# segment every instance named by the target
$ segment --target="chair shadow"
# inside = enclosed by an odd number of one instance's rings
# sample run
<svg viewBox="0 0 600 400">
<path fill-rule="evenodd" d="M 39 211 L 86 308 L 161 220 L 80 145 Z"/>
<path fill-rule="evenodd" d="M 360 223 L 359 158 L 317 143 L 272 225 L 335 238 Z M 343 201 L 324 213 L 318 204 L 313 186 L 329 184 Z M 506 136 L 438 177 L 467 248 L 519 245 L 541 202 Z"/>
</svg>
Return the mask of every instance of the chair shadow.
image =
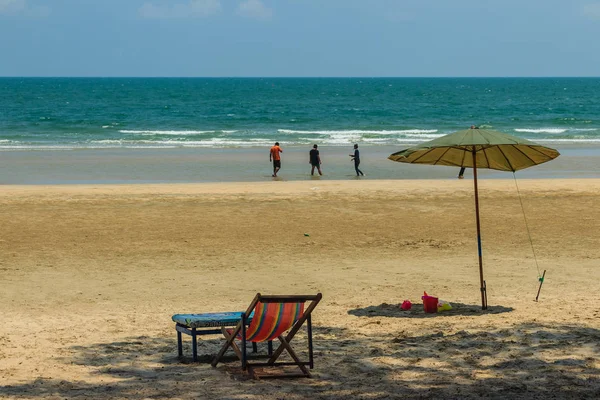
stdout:
<svg viewBox="0 0 600 400">
<path fill-rule="evenodd" d="M 360 317 L 383 317 L 406 318 L 429 318 L 455 316 L 477 316 L 493 314 L 498 314 L 512 312 L 514 309 L 510 307 L 498 306 L 488 306 L 487 310 L 482 310 L 480 305 L 476 305 L 459 303 L 451 303 L 453 309 L 434 313 L 425 313 L 422 303 L 413 303 L 410 310 L 403 310 L 400 308 L 401 304 L 393 304 L 383 303 L 376 306 L 370 306 L 348 310 L 348 314 Z"/>
</svg>

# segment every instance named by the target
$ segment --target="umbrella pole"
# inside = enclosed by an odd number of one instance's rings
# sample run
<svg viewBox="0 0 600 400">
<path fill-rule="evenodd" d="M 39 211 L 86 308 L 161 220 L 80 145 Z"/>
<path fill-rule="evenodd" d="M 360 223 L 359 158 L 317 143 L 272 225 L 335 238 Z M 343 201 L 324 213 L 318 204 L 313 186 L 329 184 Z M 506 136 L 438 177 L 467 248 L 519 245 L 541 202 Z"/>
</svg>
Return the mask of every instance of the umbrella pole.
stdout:
<svg viewBox="0 0 600 400">
<path fill-rule="evenodd" d="M 473 160 L 473 168 L 474 186 L 475 198 L 476 220 L 477 231 L 478 253 L 479 266 L 480 278 L 480 285 L 482 305 L 483 310 L 487 309 L 487 297 L 485 283 L 483 276 L 482 249 L 481 243 L 480 226 L 479 210 L 478 191 L 477 179 L 476 156 L 476 152 L 474 148 L 472 152 Z"/>
</svg>

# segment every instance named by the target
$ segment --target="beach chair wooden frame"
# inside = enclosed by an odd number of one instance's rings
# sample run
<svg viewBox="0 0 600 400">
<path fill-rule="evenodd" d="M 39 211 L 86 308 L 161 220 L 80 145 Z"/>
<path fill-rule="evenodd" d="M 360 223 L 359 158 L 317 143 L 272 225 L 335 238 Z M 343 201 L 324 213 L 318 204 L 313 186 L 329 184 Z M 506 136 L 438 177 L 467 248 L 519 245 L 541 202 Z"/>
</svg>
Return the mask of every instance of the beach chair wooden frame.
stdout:
<svg viewBox="0 0 600 400">
<path fill-rule="evenodd" d="M 310 295 L 262 295 L 258 293 L 255 297 L 246 311 L 242 315 L 242 319 L 234 329 L 230 330 L 223 327 L 222 332 L 226 340 L 219 352 L 212 361 L 212 366 L 216 367 L 230 347 L 241 361 L 243 371 L 248 370 L 253 377 L 258 377 L 253 368 L 260 367 L 298 366 L 301 373 L 291 374 L 268 375 L 265 377 L 287 377 L 296 376 L 311 377 L 309 369 L 313 369 L 314 365 L 311 314 L 322 298 L 322 294 Z M 277 321 L 272 334 L 253 340 L 247 336 L 248 331 L 257 328 L 261 322 L 261 318 L 256 314 L 255 310 L 260 303 L 267 304 L 271 303 L 288 304 L 302 304 L 301 312 L 287 330 L 287 334 L 284 337 L 285 331 L 277 335 L 277 330 L 281 327 Z M 269 357 L 267 361 L 260 363 L 249 363 L 246 348 L 247 341 L 251 341 L 253 348 L 257 342 L 267 341 L 269 345 Z M 307 329 L 308 353 L 308 361 L 300 360 L 290 343 L 305 322 Z M 294 362 L 276 362 L 285 350 L 291 357 Z M 273 352 L 271 341 L 278 338 L 280 344 Z M 253 321 L 248 324 L 248 317 L 254 312 Z M 240 346 L 235 342 L 236 338 L 241 341 Z M 303 307 L 305 302 L 310 302 L 307 307 Z"/>
</svg>

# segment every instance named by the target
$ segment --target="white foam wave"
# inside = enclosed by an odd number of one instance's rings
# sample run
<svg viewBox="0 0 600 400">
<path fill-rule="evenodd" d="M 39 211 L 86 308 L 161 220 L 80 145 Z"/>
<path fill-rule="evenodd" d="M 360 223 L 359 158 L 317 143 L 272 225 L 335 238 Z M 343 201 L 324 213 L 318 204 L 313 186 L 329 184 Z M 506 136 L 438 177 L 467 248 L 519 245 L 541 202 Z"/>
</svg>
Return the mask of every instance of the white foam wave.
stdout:
<svg viewBox="0 0 600 400">
<path fill-rule="evenodd" d="M 293 134 L 310 134 L 329 135 L 350 134 L 354 135 L 373 134 L 385 135 L 402 134 L 423 134 L 434 133 L 438 130 L 422 130 L 418 129 L 402 130 L 320 130 L 312 131 L 300 130 L 278 129 L 278 133 Z"/>
<path fill-rule="evenodd" d="M 147 135 L 182 135 L 180 136 L 191 135 L 204 134 L 218 132 L 211 130 L 206 131 L 194 130 L 185 130 L 181 131 L 167 130 L 119 130 L 120 133 L 130 134 Z"/>
<path fill-rule="evenodd" d="M 518 129 L 514 129 L 515 132 L 528 133 L 542 133 L 559 134 L 563 133 L 567 131 L 567 129 L 559 128 L 546 128 L 532 129 L 520 128 Z"/>
<path fill-rule="evenodd" d="M 427 140 L 420 140 L 412 138 L 396 138 L 394 142 L 397 143 L 411 143 L 415 144 L 424 142 Z"/>
<path fill-rule="evenodd" d="M 382 138 L 366 138 L 362 139 L 362 141 L 370 143 L 387 143 L 388 141 L 388 139 Z"/>
<path fill-rule="evenodd" d="M 566 139 L 541 139 L 536 142 L 542 143 L 545 142 L 549 142 L 574 143 L 600 143 L 600 138 L 595 139 L 585 138 L 570 138 Z"/>
<path fill-rule="evenodd" d="M 159 140 L 155 141 L 149 140 L 97 140 L 88 142 L 90 146 L 98 145 L 101 147 L 136 147 L 141 146 L 164 147 L 245 147 L 268 146 L 272 145 L 272 139 L 267 139 L 255 138 L 248 140 L 241 140 L 217 138 L 212 138 L 207 140 L 191 141 L 167 140 Z"/>
<path fill-rule="evenodd" d="M 406 134 L 408 135 L 404 135 L 409 138 L 422 139 L 435 139 L 444 136 L 443 134 Z"/>
<path fill-rule="evenodd" d="M 134 143 L 134 141 L 115 140 L 107 139 L 103 139 L 105 140 L 94 140 L 89 142 L 89 143 L 100 144 L 120 144 L 128 142 L 130 143 Z"/>
<path fill-rule="evenodd" d="M 81 146 L 63 145 L 13 145 L 11 146 L 0 146 L 0 150 L 21 150 L 25 151 L 32 150 L 73 150 L 77 149 L 82 148 Z"/>
<path fill-rule="evenodd" d="M 101 140 L 82 143 L 59 144 L 55 145 L 31 144 L 24 144 L 20 142 L 11 142 L 10 144 L 5 141 L 0 142 L 0 151 L 43 151 L 92 149 L 113 149 L 117 148 L 130 149 L 156 149 L 189 148 L 242 148 L 263 147 L 272 146 L 272 139 L 233 140 L 229 139 L 215 139 L 200 141 L 177 141 L 173 140 L 155 141 Z M 356 140 L 349 138 L 332 138 L 319 141 L 319 144 L 333 146 L 347 146 L 355 142 L 377 145 L 392 145 L 396 144 L 413 145 L 425 141 L 414 138 L 367 138 Z M 583 144 L 587 143 L 600 144 L 600 138 L 558 138 L 556 139 L 540 139 L 539 143 Z M 289 146 L 309 144 L 313 142 L 309 137 L 298 140 L 286 142 L 280 141 L 283 146 Z"/>
<path fill-rule="evenodd" d="M 323 144 L 330 145 L 348 145 L 348 144 L 356 142 L 357 140 L 350 139 L 346 138 L 340 138 L 336 139 L 327 139 L 319 141 Z"/>
</svg>

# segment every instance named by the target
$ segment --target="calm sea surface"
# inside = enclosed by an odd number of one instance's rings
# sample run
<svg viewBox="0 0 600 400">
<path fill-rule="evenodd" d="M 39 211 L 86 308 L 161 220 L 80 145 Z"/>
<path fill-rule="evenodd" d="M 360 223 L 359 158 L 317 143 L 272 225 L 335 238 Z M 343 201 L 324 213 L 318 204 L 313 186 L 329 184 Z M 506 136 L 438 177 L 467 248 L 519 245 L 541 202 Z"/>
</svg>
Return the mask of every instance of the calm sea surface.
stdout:
<svg viewBox="0 0 600 400">
<path fill-rule="evenodd" d="M 275 140 L 293 152 L 284 153 L 284 169 L 291 176 L 304 177 L 305 171 L 292 171 L 292 162 L 304 167 L 305 153 L 313 142 L 328 150 L 323 154 L 325 169 L 328 151 L 330 161 L 339 159 L 340 174 L 346 171 L 347 147 L 358 142 L 363 152 L 363 162 L 385 160 L 386 154 L 473 125 L 495 129 L 561 149 L 573 147 L 581 150 L 600 147 L 600 78 L 319 78 L 231 78 L 215 79 L 193 78 L 0 78 L 0 183 L 112 182 L 169 181 L 244 180 L 264 169 L 264 154 Z M 390 178 L 397 169 L 391 163 L 372 168 L 369 176 Z M 110 166 L 119 168 L 119 173 L 111 175 Z"/>
</svg>

